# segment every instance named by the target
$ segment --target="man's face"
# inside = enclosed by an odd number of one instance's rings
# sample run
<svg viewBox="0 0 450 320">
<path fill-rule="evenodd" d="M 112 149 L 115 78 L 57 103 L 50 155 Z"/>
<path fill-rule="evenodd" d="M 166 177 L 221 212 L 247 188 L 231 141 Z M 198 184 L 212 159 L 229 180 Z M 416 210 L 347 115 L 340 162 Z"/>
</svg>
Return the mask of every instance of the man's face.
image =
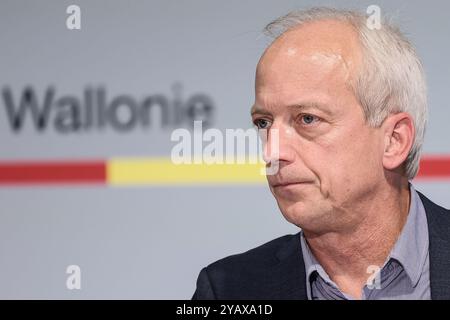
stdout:
<svg viewBox="0 0 450 320">
<path fill-rule="evenodd" d="M 277 129 L 279 137 L 279 172 L 266 177 L 285 219 L 311 233 L 320 233 L 348 229 L 362 219 L 358 209 L 370 203 L 371 191 L 376 190 L 383 178 L 382 156 L 383 152 L 383 137 L 380 129 L 370 127 L 365 121 L 363 112 L 349 84 L 355 78 L 361 62 L 361 53 L 355 32 L 343 23 L 323 21 L 312 23 L 286 33 L 275 41 L 265 52 L 258 65 L 256 76 L 256 98 L 252 113 L 253 122 L 260 128 L 267 128 L 270 136 Z"/>
</svg>

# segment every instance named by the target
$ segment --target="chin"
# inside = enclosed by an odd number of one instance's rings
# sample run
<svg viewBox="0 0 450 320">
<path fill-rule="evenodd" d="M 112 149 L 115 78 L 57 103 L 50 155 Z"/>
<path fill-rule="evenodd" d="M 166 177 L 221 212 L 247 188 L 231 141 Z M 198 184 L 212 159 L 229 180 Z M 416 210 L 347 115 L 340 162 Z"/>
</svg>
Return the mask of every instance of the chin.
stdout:
<svg viewBox="0 0 450 320">
<path fill-rule="evenodd" d="M 279 203 L 279 207 L 285 219 L 289 222 L 293 224 L 302 229 L 309 230 L 313 232 L 320 232 L 329 227 L 329 216 L 326 212 L 317 210 L 317 206 L 312 205 L 308 205 L 303 202 L 296 202 L 296 203 L 285 205 Z"/>
</svg>

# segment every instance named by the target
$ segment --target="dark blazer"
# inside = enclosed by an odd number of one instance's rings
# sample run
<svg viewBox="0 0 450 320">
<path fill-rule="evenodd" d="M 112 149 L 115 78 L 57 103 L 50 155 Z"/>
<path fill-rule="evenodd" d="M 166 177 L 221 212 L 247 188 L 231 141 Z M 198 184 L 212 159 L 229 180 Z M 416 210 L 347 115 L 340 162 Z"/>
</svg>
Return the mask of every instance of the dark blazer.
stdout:
<svg viewBox="0 0 450 320">
<path fill-rule="evenodd" d="M 258 300 L 267 299 L 307 299 L 305 267 L 301 250 L 299 233 L 294 235 L 288 235 L 278 238 L 258 247 L 241 254 L 230 256 L 213 263 L 202 269 L 198 277 L 196 291 L 191 299 L 254 299 Z M 420 197 L 423 203 L 426 213 L 428 222 L 429 236 L 430 281 L 431 299 L 450 299 L 450 211 L 434 203 L 419 192 Z"/>
</svg>

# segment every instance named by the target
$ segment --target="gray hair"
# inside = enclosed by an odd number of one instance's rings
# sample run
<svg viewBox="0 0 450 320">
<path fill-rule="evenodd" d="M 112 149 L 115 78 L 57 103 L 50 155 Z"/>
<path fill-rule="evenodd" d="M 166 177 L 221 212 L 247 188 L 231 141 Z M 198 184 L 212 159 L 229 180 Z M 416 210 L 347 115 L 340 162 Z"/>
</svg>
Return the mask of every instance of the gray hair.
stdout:
<svg viewBox="0 0 450 320">
<path fill-rule="evenodd" d="M 276 39 L 286 31 L 309 22 L 324 20 L 336 20 L 348 23 L 354 27 L 359 36 L 359 40 L 362 46 L 363 54 L 363 65 L 355 82 L 351 84 L 353 90 L 363 109 L 366 121 L 370 126 L 379 127 L 390 113 L 408 112 L 413 119 L 415 130 L 414 142 L 406 160 L 406 174 L 409 179 L 413 179 L 418 172 L 427 119 L 427 91 L 424 71 L 421 62 L 412 45 L 397 27 L 385 20 L 381 22 L 381 29 L 370 29 L 367 24 L 367 17 L 359 12 L 320 7 L 299 11 L 294 11 L 273 21 L 264 28 L 265 34 Z"/>
</svg>

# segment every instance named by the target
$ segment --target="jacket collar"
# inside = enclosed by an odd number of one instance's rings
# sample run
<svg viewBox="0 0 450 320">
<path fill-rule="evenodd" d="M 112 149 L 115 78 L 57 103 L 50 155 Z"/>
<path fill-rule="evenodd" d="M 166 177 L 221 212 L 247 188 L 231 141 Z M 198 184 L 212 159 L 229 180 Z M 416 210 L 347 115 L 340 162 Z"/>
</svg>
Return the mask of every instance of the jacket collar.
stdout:
<svg viewBox="0 0 450 320">
<path fill-rule="evenodd" d="M 275 268 L 274 275 L 280 279 L 279 286 L 278 288 L 272 288 L 278 291 L 277 297 L 280 299 L 295 300 L 307 300 L 306 283 L 305 284 L 306 278 L 305 267 L 303 257 L 301 252 L 300 233 L 297 233 L 282 247 L 277 251 L 276 256 L 279 262 Z"/>
<path fill-rule="evenodd" d="M 430 281 L 431 297 L 433 300 L 450 299 L 450 223 L 450 214 L 449 210 L 439 206 L 431 201 L 426 197 L 422 193 L 418 192 L 424 206 L 426 212 L 429 231 L 429 250 L 430 272 Z"/>
</svg>

